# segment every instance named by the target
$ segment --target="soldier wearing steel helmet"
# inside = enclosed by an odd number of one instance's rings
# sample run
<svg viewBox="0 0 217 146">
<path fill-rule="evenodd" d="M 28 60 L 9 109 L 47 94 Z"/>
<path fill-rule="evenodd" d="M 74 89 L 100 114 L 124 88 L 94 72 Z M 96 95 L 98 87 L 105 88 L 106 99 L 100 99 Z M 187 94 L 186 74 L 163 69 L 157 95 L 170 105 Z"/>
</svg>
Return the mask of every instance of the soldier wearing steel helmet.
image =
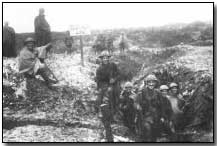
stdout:
<svg viewBox="0 0 217 146">
<path fill-rule="evenodd" d="M 47 67 L 43 62 L 46 57 L 47 53 L 47 51 L 52 47 L 50 43 L 46 45 L 41 47 L 35 47 L 35 41 L 33 38 L 29 37 L 24 42 L 25 47 L 21 49 L 18 60 L 19 62 L 19 73 L 23 74 L 26 78 L 33 78 L 36 76 L 34 75 L 39 75 L 44 79 L 47 84 L 52 84 L 57 82 L 57 81 L 50 78 L 47 70 L 49 69 Z"/>
<path fill-rule="evenodd" d="M 166 119 L 161 119 L 161 123 L 160 125 L 162 130 L 161 132 L 168 134 L 172 139 L 170 140 L 175 140 L 174 138 L 176 137 L 175 133 L 175 129 L 173 121 L 173 116 L 172 118 L 173 114 L 172 107 L 169 99 L 170 99 L 169 91 L 169 87 L 166 85 L 161 85 L 160 88 L 159 87 L 162 97 L 166 98 L 165 101 L 167 98 L 167 105 L 168 105 L 166 114 L 168 115 L 167 119 L 165 120 Z"/>
<path fill-rule="evenodd" d="M 170 96 L 167 96 L 170 98 L 168 98 L 171 104 L 173 112 L 172 116 L 172 120 L 174 124 L 175 128 L 176 131 L 180 129 L 181 127 L 180 120 L 183 116 L 183 108 L 185 104 L 185 101 L 182 96 L 179 92 L 179 87 L 177 83 L 172 82 L 172 84 L 171 82 L 169 86 L 170 88 Z"/>
<path fill-rule="evenodd" d="M 168 95 L 169 87 L 166 85 L 161 85 L 160 87 L 160 91 L 163 97 L 168 97 Z"/>
<path fill-rule="evenodd" d="M 169 101 L 161 95 L 161 93 L 156 89 L 157 83 L 158 85 L 158 80 L 155 75 L 151 74 L 146 77 L 145 81 L 145 85 L 143 87 L 139 92 L 135 99 L 135 107 L 137 111 L 136 123 L 138 135 L 138 141 L 147 142 L 152 142 L 156 141 L 156 140 L 160 133 L 159 125 L 161 120 L 165 121 L 170 118 L 170 110 L 168 104 L 169 106 Z"/>
<path fill-rule="evenodd" d="M 101 53 L 101 54 L 99 57 L 101 61 L 101 63 L 99 67 L 97 68 L 95 80 L 97 84 L 97 88 L 99 93 L 97 101 L 99 105 L 103 103 L 103 101 L 108 101 L 110 106 L 110 109 L 113 115 L 114 115 L 117 108 L 119 97 L 120 92 L 119 79 L 120 75 L 119 70 L 116 64 L 110 61 L 110 57 L 111 57 L 108 52 L 105 51 Z"/>
<path fill-rule="evenodd" d="M 124 88 L 120 95 L 120 103 L 119 107 L 122 114 L 122 118 L 125 126 L 128 127 L 130 131 L 134 133 L 135 131 L 135 114 L 134 103 L 134 99 L 136 95 L 134 91 L 133 90 L 133 84 L 130 82 L 126 82 L 124 86 Z"/>
<path fill-rule="evenodd" d="M 113 142 L 113 138 L 111 130 L 111 124 L 114 120 L 114 116 L 117 110 L 119 99 L 120 86 L 119 85 L 119 70 L 116 64 L 111 62 L 110 61 L 110 57 L 109 53 L 104 51 L 105 52 L 102 52 L 100 56 L 99 56 L 101 64 L 100 65 L 97 69 L 96 71 L 96 75 L 95 80 L 97 84 L 98 95 L 97 98 L 97 103 L 98 107 L 99 115 L 104 126 L 106 133 L 106 138 L 108 142 Z"/>
</svg>

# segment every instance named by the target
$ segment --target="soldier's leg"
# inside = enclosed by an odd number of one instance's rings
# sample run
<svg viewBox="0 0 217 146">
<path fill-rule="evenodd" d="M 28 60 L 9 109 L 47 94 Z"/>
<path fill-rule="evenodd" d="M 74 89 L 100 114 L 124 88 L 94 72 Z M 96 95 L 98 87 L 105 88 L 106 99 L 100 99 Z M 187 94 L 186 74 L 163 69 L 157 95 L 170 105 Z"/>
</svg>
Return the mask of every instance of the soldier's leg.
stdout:
<svg viewBox="0 0 217 146">
<path fill-rule="evenodd" d="M 135 119 L 135 113 L 132 107 L 130 107 L 128 111 L 128 117 L 127 115 L 130 131 L 131 129 L 131 132 L 135 133 L 135 121 L 134 123 Z"/>
<path fill-rule="evenodd" d="M 115 108 L 113 107 L 115 107 L 115 103 L 113 91 L 113 87 L 109 87 L 107 91 L 107 95 L 109 104 L 110 110 L 112 114 L 112 118 L 115 112 Z"/>
<path fill-rule="evenodd" d="M 100 88 L 97 93 L 97 97 L 96 102 L 97 110 L 96 108 L 97 112 L 100 112 L 100 105 L 102 104 L 104 91 L 102 90 L 104 89 Z"/>
<path fill-rule="evenodd" d="M 136 141 L 139 142 L 143 142 L 144 141 L 144 137 L 143 133 L 144 129 L 143 122 L 141 115 L 141 112 L 140 111 L 136 111 L 136 120 L 135 118 L 136 130 L 137 137 Z"/>
<path fill-rule="evenodd" d="M 105 135 L 106 133 L 106 138 L 108 142 L 113 142 L 113 138 L 111 126 L 111 122 L 112 116 L 109 106 L 108 100 L 105 99 L 103 102 L 104 102 L 101 106 L 100 104 L 101 113 L 102 111 L 102 116 L 101 120 L 104 126 L 106 132 Z"/>
<path fill-rule="evenodd" d="M 143 137 L 143 141 L 148 142 L 152 142 L 153 139 L 152 135 L 153 137 L 152 131 L 152 127 L 151 123 L 147 122 L 144 122 L 144 125 L 142 126 L 144 126 L 142 135 Z"/>
<path fill-rule="evenodd" d="M 119 83 L 116 83 L 116 84 L 112 86 L 111 92 L 112 98 L 111 96 L 112 101 L 112 105 L 113 107 L 114 113 L 118 110 L 119 100 L 120 92 L 120 88 Z"/>
<path fill-rule="evenodd" d="M 42 67 L 44 68 L 40 68 L 37 72 L 36 74 L 41 76 L 45 81 L 48 85 L 49 84 L 57 83 L 57 81 L 51 78 L 51 75 L 49 71 L 48 67 Z"/>
</svg>

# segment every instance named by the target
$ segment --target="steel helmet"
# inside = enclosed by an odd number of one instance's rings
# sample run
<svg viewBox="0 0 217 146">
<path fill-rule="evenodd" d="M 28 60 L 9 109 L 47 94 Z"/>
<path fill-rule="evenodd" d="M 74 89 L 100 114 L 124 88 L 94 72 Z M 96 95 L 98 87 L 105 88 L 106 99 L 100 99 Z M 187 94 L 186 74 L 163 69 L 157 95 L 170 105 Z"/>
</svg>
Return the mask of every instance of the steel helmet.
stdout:
<svg viewBox="0 0 217 146">
<path fill-rule="evenodd" d="M 101 58 L 105 56 L 110 57 L 112 56 L 110 55 L 109 54 L 107 51 L 103 51 L 100 55 L 99 58 Z"/>
<path fill-rule="evenodd" d="M 170 88 L 177 87 L 178 87 L 178 84 L 176 83 L 171 83 L 170 86 Z"/>
<path fill-rule="evenodd" d="M 131 87 L 133 87 L 133 84 L 130 82 L 126 82 L 124 86 L 124 88 Z"/>
<path fill-rule="evenodd" d="M 151 74 L 147 76 L 145 80 L 146 82 L 149 81 L 158 81 L 158 80 L 155 75 Z"/>
<path fill-rule="evenodd" d="M 169 89 L 167 85 L 161 85 L 160 87 L 160 91 L 164 90 L 168 90 Z"/>
<path fill-rule="evenodd" d="M 24 41 L 24 43 L 25 45 L 30 42 L 34 43 L 35 45 L 35 40 L 33 38 L 29 37 Z"/>
</svg>

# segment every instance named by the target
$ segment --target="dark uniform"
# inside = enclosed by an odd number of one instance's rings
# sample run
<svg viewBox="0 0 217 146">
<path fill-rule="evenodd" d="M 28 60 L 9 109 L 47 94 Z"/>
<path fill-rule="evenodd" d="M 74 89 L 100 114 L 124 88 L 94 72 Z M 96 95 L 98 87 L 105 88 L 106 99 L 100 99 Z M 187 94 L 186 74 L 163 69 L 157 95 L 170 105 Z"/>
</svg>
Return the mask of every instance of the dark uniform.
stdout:
<svg viewBox="0 0 217 146">
<path fill-rule="evenodd" d="M 96 72 L 96 76 L 97 88 L 99 92 L 98 98 L 97 100 L 99 105 L 103 103 L 104 102 L 109 102 L 110 108 L 112 113 L 114 113 L 116 110 L 118 102 L 119 94 L 120 90 L 119 81 L 119 71 L 117 65 L 114 63 L 110 63 L 108 64 L 104 64 L 100 65 Z M 112 84 L 110 84 L 110 79 L 113 79 L 111 78 L 115 79 L 115 82 Z"/>
<path fill-rule="evenodd" d="M 42 62 L 40 61 L 43 60 L 46 58 L 46 52 L 50 45 L 44 45 L 46 46 L 32 48 L 34 49 L 32 50 L 30 50 L 25 46 L 20 52 L 18 60 L 19 68 L 19 73 L 24 74 L 25 77 L 30 78 L 34 78 L 36 74 L 37 75 L 41 75 L 41 76 L 48 84 L 57 82 L 52 79 L 51 78 L 50 69 Z M 35 42 L 32 38 L 27 38 L 25 41 L 25 45 L 30 42 L 36 43 Z"/>
<path fill-rule="evenodd" d="M 134 99 L 136 94 L 132 91 L 129 92 L 125 90 L 121 93 L 120 100 L 120 109 L 123 114 L 123 121 L 125 126 L 129 128 L 132 132 L 135 132 L 135 116 Z"/>
<path fill-rule="evenodd" d="M 8 26 L 4 26 L 3 29 L 3 56 L 8 57 L 15 57 L 17 56 L 15 48 L 15 42 L 16 44 L 15 37 L 15 32 L 13 28 Z"/>
<path fill-rule="evenodd" d="M 151 90 L 145 87 L 143 89 L 139 91 L 138 95 L 135 100 L 135 105 L 137 106 L 138 104 L 141 108 L 141 110 L 137 111 L 137 121 L 136 119 L 137 125 L 137 130 L 139 137 L 139 141 L 150 141 L 154 142 L 159 135 L 160 133 L 160 120 L 161 118 L 165 119 L 165 121 L 169 120 L 171 115 L 171 107 L 169 102 L 165 97 L 161 96 L 160 92 L 155 89 Z"/>
<path fill-rule="evenodd" d="M 75 48 L 74 50 L 72 45 L 74 40 L 73 41 L 73 37 L 67 36 L 64 41 L 65 42 L 65 46 L 66 48 L 67 54 L 70 54 L 74 52 L 75 50 Z"/>
<path fill-rule="evenodd" d="M 101 61 L 102 61 L 100 66 L 99 67 L 96 72 L 96 77 L 95 79 L 97 84 L 98 94 L 97 105 L 98 103 L 98 109 L 101 111 L 102 115 L 101 119 L 103 124 L 106 131 L 106 137 L 107 141 L 112 142 L 113 142 L 113 139 L 111 127 L 111 122 L 113 121 L 115 112 L 117 108 L 119 95 L 119 71 L 117 65 L 114 63 L 110 63 L 109 60 L 110 56 L 106 53 L 102 53 L 101 57 L 100 55 Z"/>
<path fill-rule="evenodd" d="M 119 44 L 120 52 L 124 52 L 128 47 L 127 40 L 125 38 L 124 34 L 122 34 L 121 37 L 120 43 Z"/>
<path fill-rule="evenodd" d="M 44 15 L 40 15 L 36 17 L 34 22 L 35 30 L 35 35 L 37 46 L 43 46 L 50 42 L 51 40 L 51 35 L 50 26 L 46 20 Z"/>
</svg>

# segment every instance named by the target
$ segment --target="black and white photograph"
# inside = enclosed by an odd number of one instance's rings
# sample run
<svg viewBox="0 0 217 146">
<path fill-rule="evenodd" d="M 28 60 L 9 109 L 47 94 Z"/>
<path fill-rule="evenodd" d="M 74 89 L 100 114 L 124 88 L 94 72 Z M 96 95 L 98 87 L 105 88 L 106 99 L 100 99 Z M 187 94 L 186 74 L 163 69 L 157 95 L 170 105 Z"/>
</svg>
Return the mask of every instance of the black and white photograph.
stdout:
<svg viewBox="0 0 217 146">
<path fill-rule="evenodd" d="M 101 143 L 207 143 L 214 143 L 214 73 L 214 2 L 168 3 L 121 2 L 103 3 L 78 2 L 74 3 L 66 2 L 2 2 L 2 139 L 2 143 L 14 143 L 35 142 L 88 143 L 92 142 Z"/>
</svg>

